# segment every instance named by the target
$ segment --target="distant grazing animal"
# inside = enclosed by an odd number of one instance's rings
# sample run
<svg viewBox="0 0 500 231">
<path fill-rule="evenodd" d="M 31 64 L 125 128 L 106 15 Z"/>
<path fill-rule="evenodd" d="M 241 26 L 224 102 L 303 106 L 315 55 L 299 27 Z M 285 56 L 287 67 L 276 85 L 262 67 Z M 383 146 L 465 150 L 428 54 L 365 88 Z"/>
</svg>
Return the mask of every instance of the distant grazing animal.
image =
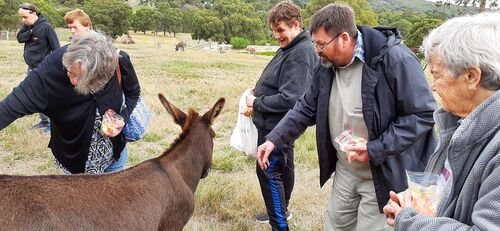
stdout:
<svg viewBox="0 0 500 231">
<path fill-rule="evenodd" d="M 194 212 L 194 194 L 200 179 L 206 177 L 212 161 L 214 132 L 211 126 L 215 118 L 220 114 L 225 102 L 224 98 L 219 99 L 211 109 L 201 116 L 191 108 L 187 114 L 173 105 L 160 93 L 160 101 L 177 124 L 182 127 L 182 132 L 170 147 L 161 155 L 119 172 L 97 175 L 68 175 L 22 176 L 0 175 L 0 230 L 20 230 L 24 231 L 43 230 L 90 230 L 94 231 L 125 230 L 135 231 L 140 230 L 168 230 L 181 231 Z"/>
<path fill-rule="evenodd" d="M 218 48 L 218 52 L 221 54 L 226 52 L 225 51 L 223 47 L 224 46 L 219 46 Z"/>
<path fill-rule="evenodd" d="M 254 47 L 248 46 L 247 45 L 246 50 L 249 54 L 254 54 L 255 56 L 256 52 L 256 48 Z"/>
<path fill-rule="evenodd" d="M 126 37 L 122 39 L 122 43 L 125 44 L 135 44 L 135 41 L 133 40 L 131 35 L 129 34 L 128 33 Z"/>
<path fill-rule="evenodd" d="M 177 43 L 175 49 L 177 51 L 182 50 L 183 52 L 186 46 L 187 45 L 185 41 L 180 41 L 182 42 Z"/>
<path fill-rule="evenodd" d="M 153 42 L 155 47 L 157 48 L 161 48 L 162 47 L 162 43 L 159 41 L 156 40 Z"/>
</svg>

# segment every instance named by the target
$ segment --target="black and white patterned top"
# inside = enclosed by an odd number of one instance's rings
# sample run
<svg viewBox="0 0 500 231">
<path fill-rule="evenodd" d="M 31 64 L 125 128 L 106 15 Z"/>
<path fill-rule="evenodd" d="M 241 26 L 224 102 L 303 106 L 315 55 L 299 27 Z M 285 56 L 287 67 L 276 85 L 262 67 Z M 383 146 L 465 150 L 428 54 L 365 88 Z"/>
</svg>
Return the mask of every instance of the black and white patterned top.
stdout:
<svg viewBox="0 0 500 231">
<path fill-rule="evenodd" d="M 105 169 L 109 167 L 114 161 L 113 156 L 113 145 L 110 139 L 105 137 L 101 135 L 100 130 L 101 125 L 102 121 L 102 117 L 96 109 L 96 114 L 92 136 L 92 137 L 89 149 L 88 158 L 85 164 L 85 169 L 84 173 L 87 174 L 103 173 Z M 56 160 L 56 164 L 62 169 L 65 174 L 70 174 L 72 173 Z"/>
</svg>

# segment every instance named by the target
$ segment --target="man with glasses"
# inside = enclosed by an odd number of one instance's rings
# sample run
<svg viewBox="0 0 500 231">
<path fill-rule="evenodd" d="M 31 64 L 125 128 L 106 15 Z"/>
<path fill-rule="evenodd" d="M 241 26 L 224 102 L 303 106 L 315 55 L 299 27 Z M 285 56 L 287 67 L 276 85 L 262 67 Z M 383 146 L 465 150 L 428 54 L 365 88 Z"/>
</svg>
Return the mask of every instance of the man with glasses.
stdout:
<svg viewBox="0 0 500 231">
<path fill-rule="evenodd" d="M 24 43 L 24 59 L 28 67 L 28 73 L 37 67 L 42 62 L 45 57 L 55 50 L 60 47 L 59 41 L 56 32 L 48 21 L 46 17 L 39 13 L 37 7 L 31 4 L 26 3 L 20 5 L 18 12 L 21 18 L 23 25 L 17 34 L 17 39 L 19 43 Z M 34 128 L 41 128 L 44 133 L 49 134 L 50 132 L 50 122 L 48 117 L 39 112 L 40 122 L 32 127 Z"/>
<path fill-rule="evenodd" d="M 390 230 L 382 213 L 383 206 L 389 201 L 389 191 L 400 192 L 407 188 L 405 170 L 423 171 L 429 157 L 435 149 L 436 143 L 433 115 L 436 105 L 419 61 L 413 53 L 401 43 L 401 36 L 396 28 L 384 27 L 370 28 L 356 25 L 353 11 L 349 6 L 340 4 L 329 4 L 317 12 L 312 18 L 310 32 L 321 62 L 306 93 L 299 100 L 294 107 L 266 137 L 267 141 L 258 148 L 257 159 L 261 168 L 267 168 L 269 164 L 268 157 L 272 150 L 298 138 L 308 126 L 316 125 L 316 135 L 320 169 L 320 186 L 324 185 L 335 171 L 330 199 L 326 207 L 324 230 Z M 344 146 L 342 142 L 336 142 L 335 138 L 347 132 L 352 137 L 367 141 Z"/>
</svg>

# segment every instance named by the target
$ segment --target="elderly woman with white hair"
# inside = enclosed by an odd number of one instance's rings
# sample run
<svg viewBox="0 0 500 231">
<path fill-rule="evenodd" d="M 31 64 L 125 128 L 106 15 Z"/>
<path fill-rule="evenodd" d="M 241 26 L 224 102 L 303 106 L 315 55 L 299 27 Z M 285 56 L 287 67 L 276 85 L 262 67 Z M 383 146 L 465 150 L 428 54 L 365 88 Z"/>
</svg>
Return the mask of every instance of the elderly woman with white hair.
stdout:
<svg viewBox="0 0 500 231">
<path fill-rule="evenodd" d="M 52 122 L 49 146 L 54 154 L 57 164 L 67 173 L 98 173 L 103 172 L 110 168 L 120 160 L 120 156 L 127 144 L 121 134 L 122 125 L 117 125 L 111 133 L 101 133 L 100 128 L 104 115 L 112 110 L 121 115 L 127 122 L 140 94 L 140 86 L 134 70 L 126 53 L 120 52 L 120 56 L 126 56 L 119 59 L 119 55 L 110 38 L 93 31 L 67 45 L 58 49 L 45 58 L 43 62 L 24 79 L 0 104 L 0 129 L 4 128 L 17 119 L 30 114 L 41 112 L 48 116 Z M 115 73 L 118 63 L 127 78 L 123 78 L 120 85 Z"/>
<path fill-rule="evenodd" d="M 426 172 L 437 173 L 445 183 L 441 186 L 439 203 L 434 215 L 426 215 L 413 206 L 416 195 L 406 189 L 401 199 L 392 191 L 390 201 L 383 209 L 388 218 L 387 222 L 398 230 L 500 230 L 500 109 L 500 13 L 484 13 L 473 16 L 466 16 L 451 19 L 432 31 L 423 42 L 422 48 L 433 77 L 432 89 L 442 98 L 442 107 L 434 113 L 436 123 L 440 138 L 439 145 L 427 164 Z"/>
</svg>

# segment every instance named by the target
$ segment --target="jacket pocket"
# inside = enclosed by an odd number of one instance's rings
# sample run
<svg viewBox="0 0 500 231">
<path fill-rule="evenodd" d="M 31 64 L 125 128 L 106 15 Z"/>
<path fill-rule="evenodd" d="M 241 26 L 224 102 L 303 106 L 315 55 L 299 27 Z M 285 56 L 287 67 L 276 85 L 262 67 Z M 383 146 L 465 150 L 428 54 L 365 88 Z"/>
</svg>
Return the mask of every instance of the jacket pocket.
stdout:
<svg viewBox="0 0 500 231">
<path fill-rule="evenodd" d="M 352 110 L 353 113 L 356 114 L 362 114 L 362 107 L 353 107 Z"/>
</svg>

